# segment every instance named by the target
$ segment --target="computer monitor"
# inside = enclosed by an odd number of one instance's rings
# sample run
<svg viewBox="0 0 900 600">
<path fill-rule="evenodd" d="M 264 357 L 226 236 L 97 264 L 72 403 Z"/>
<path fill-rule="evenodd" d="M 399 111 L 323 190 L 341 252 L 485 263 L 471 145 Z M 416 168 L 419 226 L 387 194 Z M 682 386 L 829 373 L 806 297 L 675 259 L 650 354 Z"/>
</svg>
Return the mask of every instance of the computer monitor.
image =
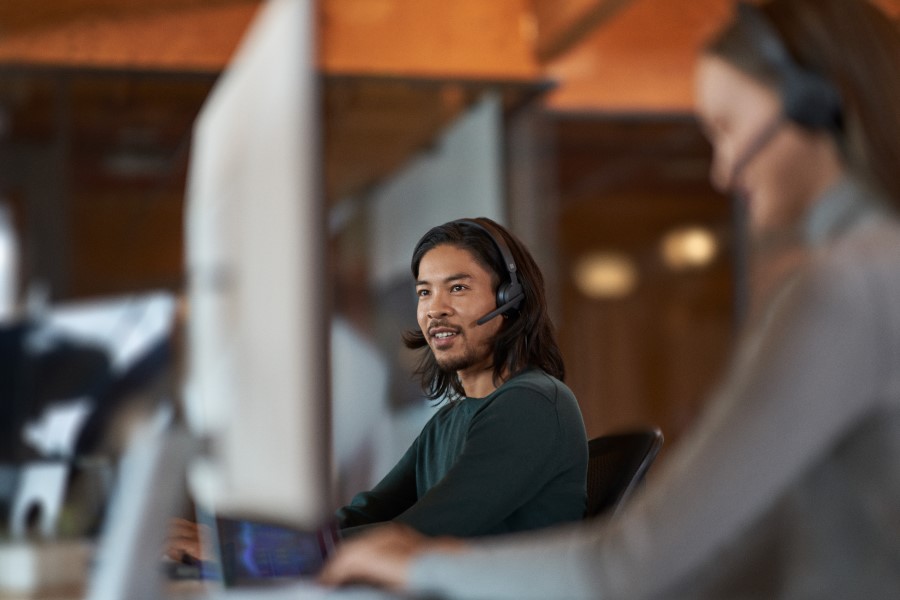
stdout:
<svg viewBox="0 0 900 600">
<path fill-rule="evenodd" d="M 269 0 L 261 9 L 226 72 L 221 76 L 196 120 L 191 152 L 186 209 L 186 248 L 188 276 L 187 360 L 185 414 L 192 432 L 209 441 L 210 454 L 194 461 L 188 470 L 190 492 L 199 506 L 216 514 L 310 528 L 320 526 L 331 512 L 328 335 L 329 312 L 326 303 L 326 241 L 325 210 L 320 181 L 319 99 L 316 70 L 313 0 Z"/>
<path fill-rule="evenodd" d="M 266 0 L 230 64 L 216 84 L 195 123 L 186 202 L 186 260 L 188 272 L 187 355 L 184 414 L 194 437 L 204 440 L 206 449 L 187 469 L 191 496 L 205 513 L 318 531 L 331 513 L 328 336 L 329 316 L 325 300 L 325 216 L 319 181 L 318 95 L 315 59 L 313 0 Z M 106 517 L 87 597 L 91 600 L 164 597 L 157 565 L 187 457 L 194 451 L 195 442 L 162 410 L 132 437 L 121 463 L 116 492 Z"/>
</svg>

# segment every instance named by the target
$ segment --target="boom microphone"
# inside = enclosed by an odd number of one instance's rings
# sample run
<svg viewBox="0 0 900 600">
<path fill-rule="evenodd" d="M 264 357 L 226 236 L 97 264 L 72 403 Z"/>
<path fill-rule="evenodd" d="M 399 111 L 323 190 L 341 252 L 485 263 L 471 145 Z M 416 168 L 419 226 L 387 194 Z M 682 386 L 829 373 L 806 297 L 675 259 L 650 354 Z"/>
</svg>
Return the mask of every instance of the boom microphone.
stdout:
<svg viewBox="0 0 900 600">
<path fill-rule="evenodd" d="M 524 294 L 519 294 L 509 301 L 483 316 L 476 321 L 476 325 L 482 325 L 517 305 L 524 298 Z"/>
</svg>

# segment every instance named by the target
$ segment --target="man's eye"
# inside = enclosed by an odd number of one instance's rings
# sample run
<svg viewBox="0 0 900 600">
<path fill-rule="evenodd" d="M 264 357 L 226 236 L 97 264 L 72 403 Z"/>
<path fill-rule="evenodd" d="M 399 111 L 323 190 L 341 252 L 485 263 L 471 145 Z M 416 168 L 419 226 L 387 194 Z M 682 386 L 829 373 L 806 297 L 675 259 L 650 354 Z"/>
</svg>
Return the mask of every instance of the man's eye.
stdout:
<svg viewBox="0 0 900 600">
<path fill-rule="evenodd" d="M 422 289 L 418 290 L 417 289 L 416 296 L 420 298 L 424 297 L 428 295 L 428 290 Z"/>
<path fill-rule="evenodd" d="M 464 285 L 458 284 L 451 287 L 451 291 L 456 292 L 465 290 L 466 288 Z"/>
</svg>

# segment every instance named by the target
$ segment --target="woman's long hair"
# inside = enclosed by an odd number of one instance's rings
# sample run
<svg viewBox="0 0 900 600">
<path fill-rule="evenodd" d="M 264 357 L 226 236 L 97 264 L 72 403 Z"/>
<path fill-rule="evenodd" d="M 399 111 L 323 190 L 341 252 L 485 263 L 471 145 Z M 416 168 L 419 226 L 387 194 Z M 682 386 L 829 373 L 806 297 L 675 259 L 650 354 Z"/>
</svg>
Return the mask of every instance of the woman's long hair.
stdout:
<svg viewBox="0 0 900 600">
<path fill-rule="evenodd" d="M 564 364 L 556 339 L 554 328 L 548 314 L 542 274 L 529 252 L 519 240 L 500 225 L 486 218 L 470 219 L 501 236 L 516 263 L 516 272 L 524 293 L 524 299 L 517 311 L 503 318 L 504 322 L 493 342 L 493 380 L 499 384 L 505 376 L 510 377 L 528 368 L 538 368 L 560 380 L 564 379 Z M 462 219 L 434 227 L 421 238 L 414 250 L 411 262 L 412 275 L 417 280 L 420 262 L 427 252 L 440 245 L 450 245 L 467 250 L 482 267 L 492 274 L 494 291 L 502 283 L 509 282 L 509 275 L 497 245 L 485 231 Z M 421 377 L 422 389 L 430 399 L 453 399 L 465 396 L 465 392 L 455 372 L 446 372 L 439 367 L 422 331 L 417 329 L 405 332 L 403 339 L 408 348 L 421 350 L 420 361 L 415 373 Z"/>
<path fill-rule="evenodd" d="M 895 23 L 865 0 L 772 0 L 759 6 L 797 64 L 823 77 L 836 87 L 841 97 L 843 129 L 838 135 L 839 146 L 850 171 L 886 195 L 896 208 L 900 209 L 900 105 L 900 33 Z M 765 83 L 772 83 L 778 78 L 774 68 L 761 55 L 753 25 L 739 16 L 706 47 L 706 53 L 722 58 L 747 74 Z"/>
</svg>

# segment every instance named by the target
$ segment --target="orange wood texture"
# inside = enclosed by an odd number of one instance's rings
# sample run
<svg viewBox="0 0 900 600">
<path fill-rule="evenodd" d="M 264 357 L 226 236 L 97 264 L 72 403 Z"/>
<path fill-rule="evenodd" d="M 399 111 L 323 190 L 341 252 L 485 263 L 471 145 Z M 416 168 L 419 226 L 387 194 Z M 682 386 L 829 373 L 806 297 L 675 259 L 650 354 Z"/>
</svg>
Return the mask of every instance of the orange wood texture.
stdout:
<svg viewBox="0 0 900 600">
<path fill-rule="evenodd" d="M 691 110 L 693 94 L 692 85 L 694 60 L 699 47 L 727 18 L 731 10 L 731 0 L 693 0 L 689 2 L 673 2 L 669 0 L 635 0 L 563 57 L 549 64 L 547 70 L 551 77 L 562 83 L 549 99 L 549 108 L 562 111 L 611 112 L 685 112 Z"/>
<path fill-rule="evenodd" d="M 562 83 L 550 102 L 551 109 L 608 112 L 684 111 L 690 109 L 693 61 L 698 47 L 724 20 L 731 11 L 731 0 L 696 0 L 686 3 L 654 0 L 319 0 L 321 64 L 326 73 L 442 78 L 535 79 L 547 73 Z M 0 64 L 47 65 L 100 68 L 218 71 L 225 66 L 261 0 L 157 0 L 151 4 L 140 0 L 68 0 L 60 1 L 6 0 L 0 4 Z M 579 44 L 549 64 L 544 74 L 535 57 L 561 44 L 565 45 L 584 36 Z M 900 16 L 900 0 L 873 0 L 891 16 Z M 584 34 L 585 24 L 594 24 L 594 31 Z"/>
<path fill-rule="evenodd" d="M 604 21 L 571 50 L 547 64 L 546 73 L 561 84 L 548 100 L 551 110 L 596 113 L 659 113 L 692 111 L 693 102 L 693 73 L 696 56 L 705 41 L 727 21 L 733 10 L 733 0 L 692 0 L 688 2 L 674 2 L 670 0 L 636 0 Z M 900 0 L 871 0 L 895 20 L 900 16 Z"/>
<path fill-rule="evenodd" d="M 176 6 L 154 12 L 64 12 L 43 25 L 21 17 L 11 21 L 20 27 L 0 37 L 0 63 L 12 64 L 141 70 L 219 71 L 226 65 L 259 5 L 258 0 L 245 0 L 241 2 L 222 3 L 200 6 Z"/>
<path fill-rule="evenodd" d="M 900 17 L 900 0 L 871 0 L 873 4 L 877 6 L 894 19 Z"/>
<path fill-rule="evenodd" d="M 344 0 L 322 0 L 320 7 L 320 58 L 323 69 L 330 73 L 377 74 L 385 76 L 506 79 L 535 78 L 540 74 L 533 53 L 533 33 L 529 0 Z"/>
<path fill-rule="evenodd" d="M 584 36 L 633 0 L 532 0 L 537 35 L 535 40 L 536 54 L 541 61 L 553 59 L 566 51 Z"/>
</svg>

